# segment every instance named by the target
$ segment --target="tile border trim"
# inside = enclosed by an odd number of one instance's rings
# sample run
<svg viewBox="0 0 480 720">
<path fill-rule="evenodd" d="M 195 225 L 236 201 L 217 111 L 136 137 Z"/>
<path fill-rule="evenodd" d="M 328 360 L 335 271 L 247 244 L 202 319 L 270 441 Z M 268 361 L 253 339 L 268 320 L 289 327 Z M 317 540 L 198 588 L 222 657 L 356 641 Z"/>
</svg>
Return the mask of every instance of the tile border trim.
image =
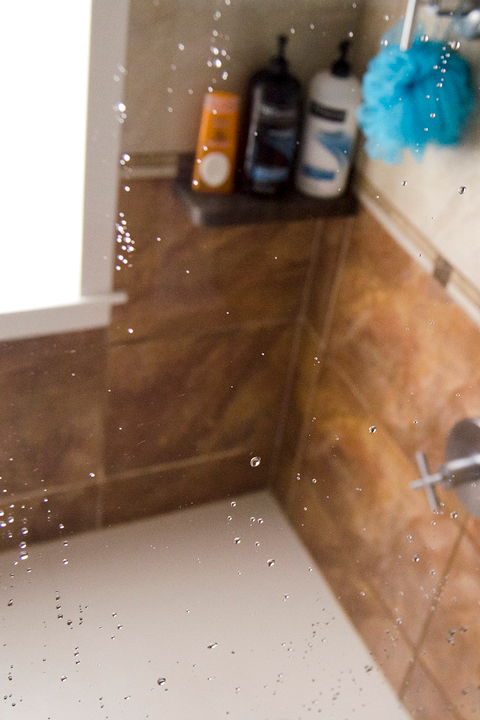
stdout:
<svg viewBox="0 0 480 720">
<path fill-rule="evenodd" d="M 356 191 L 361 204 L 369 211 L 395 240 L 426 272 L 434 277 L 438 264 L 448 262 L 437 251 L 429 241 L 401 214 L 387 201 L 379 196 L 373 185 L 365 178 L 360 178 L 357 182 Z M 453 267 L 446 284 L 440 282 L 450 297 L 480 329 L 480 291 L 464 275 Z"/>
</svg>

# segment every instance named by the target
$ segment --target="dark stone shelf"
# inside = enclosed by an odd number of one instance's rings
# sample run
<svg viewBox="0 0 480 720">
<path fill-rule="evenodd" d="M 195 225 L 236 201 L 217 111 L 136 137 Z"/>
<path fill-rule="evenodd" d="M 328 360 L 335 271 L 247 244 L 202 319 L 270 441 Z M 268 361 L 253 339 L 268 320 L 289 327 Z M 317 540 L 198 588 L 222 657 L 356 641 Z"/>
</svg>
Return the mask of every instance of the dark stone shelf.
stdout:
<svg viewBox="0 0 480 720">
<path fill-rule="evenodd" d="M 358 207 L 358 201 L 350 186 L 342 196 L 332 199 L 324 199 L 310 198 L 293 191 L 279 198 L 261 197 L 239 192 L 228 195 L 201 193 L 191 190 L 191 172 L 193 161 L 193 155 L 181 157 L 178 176 L 174 184 L 175 193 L 186 208 L 194 225 L 199 226 L 221 226 L 280 221 L 294 221 L 336 216 L 348 216 L 356 214 Z"/>
</svg>

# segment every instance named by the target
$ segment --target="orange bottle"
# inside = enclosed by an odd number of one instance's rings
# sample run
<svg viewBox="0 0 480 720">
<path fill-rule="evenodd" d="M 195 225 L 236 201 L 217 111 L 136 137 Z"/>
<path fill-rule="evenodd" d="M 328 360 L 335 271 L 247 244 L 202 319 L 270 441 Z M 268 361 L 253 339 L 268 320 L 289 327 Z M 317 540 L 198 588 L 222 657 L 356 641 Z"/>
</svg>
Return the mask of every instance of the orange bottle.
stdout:
<svg viewBox="0 0 480 720">
<path fill-rule="evenodd" d="M 206 94 L 204 98 L 202 115 L 192 180 L 192 189 L 199 192 L 220 193 L 229 193 L 233 191 L 238 138 L 239 108 L 240 100 L 238 95 L 231 93 L 218 91 Z"/>
</svg>

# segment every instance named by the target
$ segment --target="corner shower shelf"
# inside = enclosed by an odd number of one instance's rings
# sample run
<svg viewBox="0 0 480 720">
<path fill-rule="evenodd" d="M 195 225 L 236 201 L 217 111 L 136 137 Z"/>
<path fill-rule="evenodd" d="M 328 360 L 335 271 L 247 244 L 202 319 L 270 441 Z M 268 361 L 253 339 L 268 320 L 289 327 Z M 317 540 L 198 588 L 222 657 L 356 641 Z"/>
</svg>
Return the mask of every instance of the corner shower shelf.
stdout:
<svg viewBox="0 0 480 720">
<path fill-rule="evenodd" d="M 175 193 L 186 208 L 194 225 L 206 227 L 233 225 L 279 221 L 286 222 L 336 216 L 347 216 L 357 214 L 358 202 L 350 186 L 341 197 L 332 199 L 323 199 L 309 198 L 293 191 L 280 198 L 264 198 L 238 192 L 231 195 L 210 194 L 194 192 L 191 188 L 191 171 L 194 157 L 189 154 L 181 156 L 178 175 L 174 183 Z"/>
</svg>

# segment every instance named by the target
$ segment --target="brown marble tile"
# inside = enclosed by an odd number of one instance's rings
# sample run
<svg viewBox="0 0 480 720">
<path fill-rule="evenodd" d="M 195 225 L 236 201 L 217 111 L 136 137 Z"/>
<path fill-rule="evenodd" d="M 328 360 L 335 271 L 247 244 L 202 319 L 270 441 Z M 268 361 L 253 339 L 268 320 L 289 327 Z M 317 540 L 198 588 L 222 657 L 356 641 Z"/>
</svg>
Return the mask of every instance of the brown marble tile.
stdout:
<svg viewBox="0 0 480 720">
<path fill-rule="evenodd" d="M 403 687 L 402 696 L 402 702 L 414 720 L 461 720 L 461 716 L 452 705 L 446 696 L 443 689 L 438 682 L 433 679 L 430 674 L 423 666 L 420 660 L 417 660 Z"/>
<path fill-rule="evenodd" d="M 300 441 L 302 428 L 306 420 L 305 414 L 311 399 L 315 380 L 319 371 L 324 351 L 317 335 L 312 332 L 309 327 L 302 325 L 300 343 L 288 408 L 278 460 L 276 464 L 277 470 L 272 482 L 272 489 L 281 501 L 282 496 L 287 494 L 291 479 L 295 477 L 293 470 L 296 466 L 298 453 L 301 452 Z"/>
<path fill-rule="evenodd" d="M 438 603 L 422 645 L 423 652 L 422 660 L 431 673 L 438 681 L 449 700 L 463 718 L 476 718 L 480 711 L 480 625 L 478 621 L 480 598 L 480 552 L 466 534 L 460 544 L 445 585 L 440 602 Z"/>
<path fill-rule="evenodd" d="M 343 552 L 356 567 L 361 576 L 373 586 L 379 597 L 413 643 L 418 640 L 423 626 L 438 596 L 438 587 L 460 531 L 457 522 L 446 515 L 435 515 L 429 510 L 425 494 L 410 490 L 409 484 L 416 476 L 416 471 L 380 421 L 378 413 L 367 410 L 345 384 L 332 366 L 327 363 L 320 377 L 312 414 L 316 419 L 307 430 L 308 438 L 305 455 L 298 469 L 302 482 L 313 485 L 321 503 L 334 522 L 342 539 Z"/>
<path fill-rule="evenodd" d="M 0 527 L 0 551 L 16 549 L 22 541 L 27 543 L 27 553 L 29 544 L 50 540 L 93 529 L 97 526 L 99 506 L 99 489 L 97 484 L 81 488 L 69 487 L 64 490 L 47 494 L 43 497 L 27 498 L 11 503 L 6 502 L 0 505 L 0 524 L 6 523 L 6 527 Z"/>
<path fill-rule="evenodd" d="M 105 393 L 105 331 L 89 331 L 81 333 L 0 344 L 0 422 L 2 429 L 0 444 L 0 491 L 6 490 L 8 496 L 29 494 L 34 491 L 61 485 L 72 485 L 88 481 L 89 473 L 97 473 L 103 462 L 103 428 Z"/>
<path fill-rule="evenodd" d="M 256 455 L 260 455 L 271 448 L 276 427 L 291 343 L 291 328 L 287 325 L 253 330 L 240 330 L 199 336 L 179 334 L 124 346 L 113 346 L 109 354 L 109 408 L 107 432 L 107 474 L 193 457 L 242 445 Z"/>
<path fill-rule="evenodd" d="M 131 339 L 153 335 L 181 327 L 184 332 L 205 331 L 267 320 L 294 320 L 298 311 L 314 233 L 315 221 L 264 224 L 218 228 L 198 228 L 191 225 L 184 209 L 172 195 L 170 181 L 135 180 L 130 183 L 131 191 L 121 197 L 120 207 L 135 247 L 134 253 L 119 250 L 132 267 L 120 263 L 121 269 L 115 273 L 116 286 L 128 292 L 129 303 L 115 307 L 110 336 L 114 342 L 129 340 L 128 328 L 135 330 Z"/>
<path fill-rule="evenodd" d="M 301 480 L 292 484 L 285 509 L 290 520 L 315 559 L 330 586 L 384 674 L 395 691 L 399 690 L 413 658 L 413 648 L 390 612 L 381 601 L 367 578 L 360 576 L 354 559 L 349 557 L 343 545 L 344 539 L 336 524 L 327 513 L 316 492 L 314 484 L 309 485 Z"/>
<path fill-rule="evenodd" d="M 172 468 L 126 479 L 107 482 L 103 489 L 104 495 L 103 523 L 107 525 L 128 521 L 220 499 L 260 489 L 265 486 L 267 479 L 268 457 L 262 458 L 262 463 L 257 467 L 251 468 L 249 454 L 241 453 L 220 459 L 206 457 L 203 461 L 180 468 Z"/>
<path fill-rule="evenodd" d="M 341 218 L 327 218 L 323 226 L 318 255 L 316 259 L 314 279 L 307 315 L 307 320 L 321 337 L 324 329 L 328 309 L 330 305 L 333 288 L 344 243 L 348 240 L 348 232 L 353 220 L 339 217 Z"/>
<path fill-rule="evenodd" d="M 470 514 L 467 514 L 465 526 L 465 530 L 468 535 L 472 541 L 480 552 L 480 519 L 477 518 Z"/>
<path fill-rule="evenodd" d="M 480 369 L 478 362 L 480 347 L 480 332 L 458 307 L 453 303 L 435 280 L 430 277 L 397 245 L 365 209 L 357 219 L 339 289 L 329 351 L 378 414 L 405 453 L 413 459 L 416 450 L 427 451 L 433 469 L 444 460 L 445 438 L 456 421 L 480 413 Z"/>
</svg>

